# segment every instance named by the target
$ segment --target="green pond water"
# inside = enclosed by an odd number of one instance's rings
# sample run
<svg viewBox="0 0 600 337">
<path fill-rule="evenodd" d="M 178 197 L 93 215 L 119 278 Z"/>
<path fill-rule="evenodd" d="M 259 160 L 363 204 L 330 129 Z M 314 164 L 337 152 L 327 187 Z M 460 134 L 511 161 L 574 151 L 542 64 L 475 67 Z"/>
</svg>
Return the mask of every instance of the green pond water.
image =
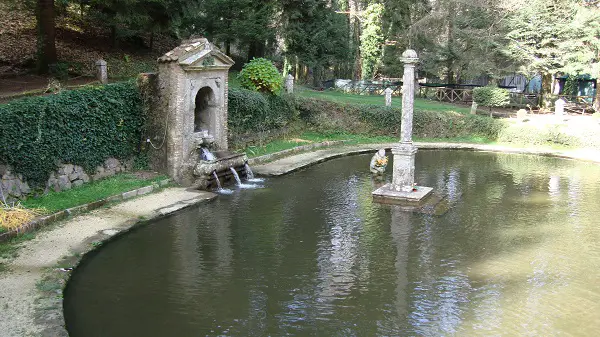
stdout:
<svg viewBox="0 0 600 337">
<path fill-rule="evenodd" d="M 369 155 L 353 156 L 326 162 L 287 176 L 266 180 L 263 189 L 238 190 L 211 203 L 194 207 L 139 228 L 111 242 L 89 256 L 75 272 L 64 294 L 64 311 L 70 336 L 476 336 L 593 336 L 600 332 L 600 167 L 594 164 L 544 157 L 453 151 L 422 151 L 417 154 L 417 182 L 446 194 L 451 209 L 443 216 L 402 212 L 394 206 L 373 203 L 370 193 L 382 182 L 374 181 L 368 171 Z"/>
</svg>

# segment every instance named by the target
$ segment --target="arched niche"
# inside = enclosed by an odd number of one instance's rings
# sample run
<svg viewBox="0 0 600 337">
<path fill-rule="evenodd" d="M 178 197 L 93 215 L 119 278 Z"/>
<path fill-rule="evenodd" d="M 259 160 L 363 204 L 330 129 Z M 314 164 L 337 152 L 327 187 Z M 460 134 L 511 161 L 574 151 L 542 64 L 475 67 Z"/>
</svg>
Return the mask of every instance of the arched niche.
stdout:
<svg viewBox="0 0 600 337">
<path fill-rule="evenodd" d="M 216 113 L 215 115 L 216 103 L 215 95 L 211 87 L 202 87 L 197 93 L 195 98 L 194 117 L 194 133 L 197 133 L 205 131 L 209 134 L 213 135 L 215 131 Z"/>
</svg>

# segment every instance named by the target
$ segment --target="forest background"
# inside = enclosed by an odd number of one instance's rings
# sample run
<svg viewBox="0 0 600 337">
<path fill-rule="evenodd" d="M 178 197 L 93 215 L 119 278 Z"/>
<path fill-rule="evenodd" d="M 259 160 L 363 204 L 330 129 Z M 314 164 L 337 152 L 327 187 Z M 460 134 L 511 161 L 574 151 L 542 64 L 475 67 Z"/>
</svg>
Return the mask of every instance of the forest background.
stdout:
<svg viewBox="0 0 600 337">
<path fill-rule="evenodd" d="M 195 36 L 205 36 L 234 58 L 239 66 L 256 57 L 268 57 L 285 73 L 293 73 L 298 81 L 320 87 L 324 80 L 334 78 L 365 79 L 398 78 L 402 72 L 401 54 L 406 48 L 416 49 L 422 62 L 419 68 L 419 76 L 431 78 L 450 84 L 481 76 L 498 79 L 507 74 L 521 73 L 528 77 L 542 75 L 542 95 L 549 95 L 553 76 L 567 74 L 600 78 L 600 0 L 532 0 L 527 2 L 512 0 L 172 0 L 2 0 L 1 9 L 3 13 L 0 31 L 0 70 L 35 69 L 40 73 L 71 74 L 93 73 L 93 60 L 82 59 L 79 54 L 86 54 L 88 58 L 113 57 L 112 65 L 115 70 L 122 63 L 139 72 L 153 66 L 151 61 L 183 40 Z M 595 110 L 600 111 L 599 100 L 595 99 Z"/>
</svg>

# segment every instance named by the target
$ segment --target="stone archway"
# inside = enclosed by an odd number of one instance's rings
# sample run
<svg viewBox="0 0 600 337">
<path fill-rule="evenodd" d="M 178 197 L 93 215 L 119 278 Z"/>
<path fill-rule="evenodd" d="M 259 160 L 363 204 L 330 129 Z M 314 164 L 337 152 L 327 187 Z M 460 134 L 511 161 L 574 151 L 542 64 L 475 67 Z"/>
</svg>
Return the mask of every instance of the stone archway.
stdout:
<svg viewBox="0 0 600 337">
<path fill-rule="evenodd" d="M 215 112 L 216 104 L 214 91 L 209 87 L 202 87 L 197 93 L 195 98 L 194 117 L 194 133 L 201 132 L 206 130 L 209 134 L 213 135 L 215 131 L 216 116 Z"/>
</svg>

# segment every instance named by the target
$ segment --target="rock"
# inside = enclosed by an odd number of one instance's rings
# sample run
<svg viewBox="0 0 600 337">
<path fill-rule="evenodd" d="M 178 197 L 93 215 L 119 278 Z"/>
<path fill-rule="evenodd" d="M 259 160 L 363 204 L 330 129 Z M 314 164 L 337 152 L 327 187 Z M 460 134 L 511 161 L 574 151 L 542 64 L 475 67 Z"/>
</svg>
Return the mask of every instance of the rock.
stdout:
<svg viewBox="0 0 600 337">
<path fill-rule="evenodd" d="M 68 175 L 70 181 L 72 182 L 79 179 L 80 177 L 80 173 L 79 173 L 75 171 L 72 172 L 72 173 Z"/>
<path fill-rule="evenodd" d="M 54 185 L 56 182 L 56 178 L 54 173 L 51 173 L 48 180 L 47 181 L 46 186 L 54 186 Z"/>
<path fill-rule="evenodd" d="M 58 169 L 58 173 L 61 175 L 68 175 L 72 173 L 73 173 L 74 167 L 72 164 L 64 164 Z"/>
<path fill-rule="evenodd" d="M 90 177 L 84 172 L 80 173 L 80 179 L 85 183 L 89 182 L 90 181 Z"/>
<path fill-rule="evenodd" d="M 9 171 L 8 171 L 2 176 L 2 180 L 11 180 L 15 179 L 15 176 Z"/>
<path fill-rule="evenodd" d="M 98 166 L 96 169 L 96 173 L 99 174 L 105 173 L 103 172 L 105 171 L 103 166 Z"/>
<path fill-rule="evenodd" d="M 9 173 L 9 169 L 8 165 L 0 165 L 0 176 L 2 176 L 8 171 Z"/>
<path fill-rule="evenodd" d="M 111 170 L 114 171 L 116 168 L 120 166 L 120 164 L 118 160 L 114 158 L 109 158 L 104 161 L 104 166 L 107 170 Z"/>
<path fill-rule="evenodd" d="M 62 190 L 66 190 L 71 189 L 72 185 L 70 180 L 69 180 L 68 176 L 64 175 L 62 175 L 57 178 L 59 189 Z"/>
<path fill-rule="evenodd" d="M 13 179 L 2 179 L 2 184 L 3 192 L 5 196 L 9 195 L 17 198 L 21 195 L 17 185 L 15 184 L 15 180 Z"/>
<path fill-rule="evenodd" d="M 72 182 L 72 186 L 75 187 L 81 186 L 85 183 L 84 182 L 83 180 L 76 180 Z"/>
<path fill-rule="evenodd" d="M 129 160 L 124 161 L 123 166 L 123 170 L 126 171 L 131 171 L 133 168 L 134 163 L 134 159 L 133 158 L 131 159 L 127 159 Z"/>
<path fill-rule="evenodd" d="M 27 182 L 19 181 L 19 189 L 20 189 L 22 194 L 27 194 L 31 193 L 31 191 L 30 187 L 29 187 Z"/>
<path fill-rule="evenodd" d="M 75 165 L 74 168 L 74 172 L 78 173 L 79 174 L 84 173 L 84 171 L 82 167 L 80 166 Z"/>
</svg>

